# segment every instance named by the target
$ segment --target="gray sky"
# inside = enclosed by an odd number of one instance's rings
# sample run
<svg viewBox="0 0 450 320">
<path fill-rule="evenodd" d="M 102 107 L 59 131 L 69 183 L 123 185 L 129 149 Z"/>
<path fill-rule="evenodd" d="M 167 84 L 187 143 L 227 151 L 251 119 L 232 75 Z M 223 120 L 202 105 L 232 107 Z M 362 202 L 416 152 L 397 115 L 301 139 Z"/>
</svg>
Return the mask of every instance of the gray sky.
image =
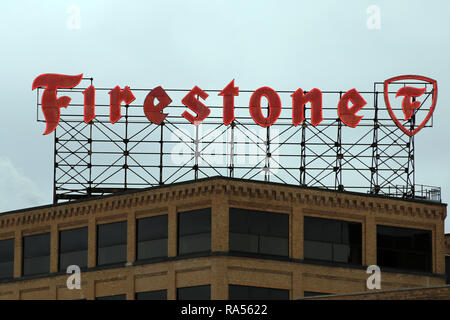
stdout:
<svg viewBox="0 0 450 320">
<path fill-rule="evenodd" d="M 153 88 L 158 85 L 169 88 L 190 88 L 196 85 L 206 88 L 223 88 L 233 77 L 241 89 L 254 89 L 266 84 L 280 91 L 315 87 L 325 90 L 343 90 L 355 87 L 359 90 L 372 90 L 373 82 L 404 74 L 418 74 L 437 79 L 439 87 L 439 96 L 434 118 L 434 128 L 425 129 L 416 135 L 416 183 L 440 186 L 444 203 L 450 199 L 449 143 L 450 126 L 445 124 L 450 118 L 449 104 L 450 68 L 450 1 L 397 0 L 293 1 L 81 1 L 10 1 L 0 1 L 1 48 L 0 83 L 2 102 L 0 164 L 0 212 L 52 202 L 53 156 L 53 140 L 51 136 L 42 136 L 45 124 L 36 122 L 36 93 L 31 90 L 32 80 L 41 73 L 83 74 L 93 77 L 98 86 L 124 86 Z M 367 28 L 368 8 L 375 4 L 380 10 L 380 29 Z M 73 15 L 78 8 L 80 12 L 80 28 L 73 28 Z M 450 232 L 450 224 L 447 220 L 445 232 Z"/>
</svg>

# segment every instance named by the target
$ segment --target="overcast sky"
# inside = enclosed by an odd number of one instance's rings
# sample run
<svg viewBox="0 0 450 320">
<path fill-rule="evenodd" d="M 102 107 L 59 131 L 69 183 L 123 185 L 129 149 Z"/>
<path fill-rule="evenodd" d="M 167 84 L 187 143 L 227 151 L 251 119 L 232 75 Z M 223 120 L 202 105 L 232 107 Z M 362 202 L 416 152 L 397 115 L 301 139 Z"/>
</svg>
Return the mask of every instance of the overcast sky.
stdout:
<svg viewBox="0 0 450 320">
<path fill-rule="evenodd" d="M 0 212 L 51 203 L 53 176 L 53 140 L 51 135 L 43 136 L 45 124 L 36 122 L 36 93 L 31 90 L 32 80 L 41 73 L 84 74 L 95 78 L 95 84 L 102 86 L 125 85 L 150 88 L 160 85 L 169 88 L 190 88 L 197 85 L 207 88 L 222 88 L 233 78 L 242 89 L 253 89 L 266 85 L 281 90 L 316 87 L 325 90 L 343 90 L 355 87 L 359 90 L 372 90 L 373 82 L 404 74 L 418 74 L 437 79 L 440 91 L 432 128 L 422 130 L 416 137 L 416 183 L 442 187 L 443 202 L 448 202 L 450 197 L 449 139 L 450 95 L 447 89 L 450 85 L 450 1 L 397 0 L 293 1 L 132 1 L 49 1 L 9 1 L 0 1 L 1 50 L 0 81 L 2 108 L 0 127 Z M 450 232 L 450 223 L 446 222 L 446 232 Z"/>
</svg>

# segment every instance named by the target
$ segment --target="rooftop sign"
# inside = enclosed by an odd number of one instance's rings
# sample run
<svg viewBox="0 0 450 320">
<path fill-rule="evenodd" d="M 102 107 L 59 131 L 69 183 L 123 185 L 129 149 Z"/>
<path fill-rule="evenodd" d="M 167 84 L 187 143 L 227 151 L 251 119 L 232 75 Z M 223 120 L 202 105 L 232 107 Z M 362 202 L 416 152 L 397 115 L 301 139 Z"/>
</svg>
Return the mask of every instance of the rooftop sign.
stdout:
<svg viewBox="0 0 450 320">
<path fill-rule="evenodd" d="M 437 98 L 437 82 L 431 78 L 415 75 L 404 75 L 387 79 L 384 83 L 384 92 L 385 104 L 392 119 L 398 127 L 408 136 L 413 136 L 424 127 L 431 117 L 435 109 Z M 411 130 L 402 125 L 392 108 L 388 93 L 390 84 L 406 80 L 415 80 L 432 85 L 432 101 L 428 113 L 423 121 Z M 69 106 L 71 98 L 67 96 L 58 97 L 57 89 L 73 89 L 82 81 L 83 75 L 42 74 L 35 79 L 31 89 L 44 88 L 41 102 L 41 106 L 46 122 L 46 128 L 44 135 L 51 133 L 57 128 L 60 120 L 60 108 Z M 249 112 L 255 123 L 262 127 L 269 127 L 275 123 L 280 116 L 282 105 L 279 95 L 274 89 L 265 86 L 257 89 L 252 94 L 249 101 Z M 323 111 L 322 91 L 316 88 L 306 91 L 299 87 L 291 96 L 292 100 L 292 125 L 297 126 L 305 121 L 305 107 L 306 103 L 311 103 L 311 125 L 316 126 L 323 121 L 322 109 Z M 181 102 L 189 111 L 185 111 L 180 115 L 194 125 L 198 125 L 209 116 L 211 110 L 203 102 L 209 97 L 208 93 L 196 85 L 182 98 Z M 357 126 L 363 117 L 357 114 L 367 103 L 359 92 L 354 88 L 345 92 L 340 99 L 336 107 L 339 119 L 346 125 L 353 128 Z M 160 85 L 151 90 L 145 98 L 143 106 L 143 113 L 150 122 L 158 125 L 162 123 L 168 114 L 164 112 L 164 108 L 171 104 L 172 100 L 168 94 Z M 415 100 L 424 94 L 427 89 L 423 86 L 419 87 L 405 86 L 397 90 L 396 97 L 402 97 L 402 109 L 405 121 L 410 119 L 421 106 L 421 102 Z M 117 86 L 109 91 L 110 99 L 110 106 L 109 117 L 112 125 L 122 118 L 121 109 L 122 104 L 128 105 L 136 99 L 128 85 L 123 88 Z M 232 80 L 218 95 L 223 97 L 223 125 L 230 125 L 235 119 L 235 111 L 234 98 L 239 95 L 239 89 Z M 89 123 L 96 117 L 95 108 L 95 87 L 92 85 L 83 91 L 84 99 L 84 122 Z M 261 101 L 264 96 L 268 102 L 268 112 L 266 117 L 262 112 Z"/>
</svg>

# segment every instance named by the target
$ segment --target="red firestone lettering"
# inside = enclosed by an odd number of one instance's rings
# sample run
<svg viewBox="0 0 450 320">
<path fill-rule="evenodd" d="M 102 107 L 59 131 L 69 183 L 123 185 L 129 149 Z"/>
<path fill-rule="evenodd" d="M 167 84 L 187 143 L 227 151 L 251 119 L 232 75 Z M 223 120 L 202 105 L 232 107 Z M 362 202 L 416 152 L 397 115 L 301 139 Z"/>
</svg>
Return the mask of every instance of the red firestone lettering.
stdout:
<svg viewBox="0 0 450 320">
<path fill-rule="evenodd" d="M 340 119 L 348 126 L 352 127 L 356 127 L 360 121 L 364 117 L 355 114 L 360 110 L 367 104 L 366 102 L 356 89 L 351 89 L 344 94 L 340 100 L 338 104 L 338 114 Z M 353 104 L 352 108 L 347 107 L 350 100 Z"/>
<path fill-rule="evenodd" d="M 234 84 L 234 79 L 218 94 L 223 97 L 223 122 L 225 125 L 229 125 L 235 118 L 234 111 L 234 97 L 239 95 L 239 87 L 235 87 Z"/>
<path fill-rule="evenodd" d="M 79 84 L 82 79 L 82 74 L 73 76 L 57 74 L 42 74 L 35 79 L 32 85 L 32 90 L 41 87 L 45 87 L 42 97 L 41 104 L 42 109 L 46 122 L 46 128 L 44 135 L 48 134 L 54 131 L 58 125 L 60 118 L 60 108 L 64 107 L 65 109 L 69 104 L 72 98 L 64 96 L 57 98 L 57 88 L 63 88 L 68 89 L 73 88 Z"/>
<path fill-rule="evenodd" d="M 172 102 L 171 98 L 167 94 L 165 90 L 160 86 L 153 89 L 146 97 L 144 103 L 144 112 L 148 120 L 156 124 L 161 124 L 167 116 L 168 114 L 162 112 L 162 110 Z M 156 98 L 159 102 L 155 107 L 154 103 Z"/>
<path fill-rule="evenodd" d="M 136 99 L 128 86 L 126 86 L 122 91 L 118 85 L 114 89 L 109 92 L 110 96 L 110 122 L 114 124 L 121 118 L 121 103 L 125 101 L 125 104 L 129 104 Z"/>
<path fill-rule="evenodd" d="M 196 86 L 182 99 L 182 103 L 186 106 L 191 110 L 197 114 L 197 116 L 192 116 L 189 112 L 185 111 L 181 115 L 195 125 L 199 125 L 210 113 L 210 109 L 201 102 L 195 97 L 197 95 L 204 100 L 209 96 L 206 92 Z"/>
<path fill-rule="evenodd" d="M 311 125 L 316 126 L 323 120 L 322 111 L 322 93 L 319 89 L 315 88 L 310 91 L 305 95 L 303 91 L 300 87 L 295 93 L 291 95 L 293 102 L 293 113 L 292 117 L 293 125 L 296 126 L 301 123 L 305 120 L 304 114 L 305 104 L 309 102 L 311 103 Z"/>
</svg>

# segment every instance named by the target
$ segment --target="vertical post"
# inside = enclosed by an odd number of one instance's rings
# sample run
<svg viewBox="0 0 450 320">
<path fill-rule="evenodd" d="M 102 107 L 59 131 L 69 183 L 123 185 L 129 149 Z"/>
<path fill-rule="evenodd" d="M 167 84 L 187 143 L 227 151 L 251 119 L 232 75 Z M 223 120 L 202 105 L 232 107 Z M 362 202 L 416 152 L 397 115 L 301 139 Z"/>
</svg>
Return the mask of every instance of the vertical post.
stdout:
<svg viewBox="0 0 450 320">
<path fill-rule="evenodd" d="M 160 130 L 160 160 L 159 169 L 160 173 L 159 178 L 159 185 L 163 185 L 163 154 L 164 156 L 163 150 L 164 132 L 164 127 L 165 123 L 163 121 L 160 126 L 161 127 Z"/>
<path fill-rule="evenodd" d="M 265 144 L 266 148 L 264 172 L 265 174 L 265 181 L 270 181 L 270 155 L 271 157 L 270 150 L 270 126 L 266 128 L 266 139 Z M 267 104 L 267 116 L 269 116 L 270 109 L 269 108 L 269 101 Z"/>
<path fill-rule="evenodd" d="M 97 261 L 96 256 L 97 258 L 97 229 L 95 217 L 90 217 L 88 221 L 88 268 L 91 268 L 96 266 Z"/>
<path fill-rule="evenodd" d="M 178 228 L 177 209 L 175 204 L 169 204 L 168 209 L 168 257 L 173 257 L 177 256 L 177 242 Z"/>
<path fill-rule="evenodd" d="M 372 265 L 377 265 L 377 243 L 376 222 L 375 218 L 376 214 L 373 210 L 366 217 L 363 226 L 363 249 L 362 247 L 363 253 L 362 264 L 367 266 Z"/>
<path fill-rule="evenodd" d="M 265 168 L 264 166 L 265 172 L 265 181 L 270 181 L 270 159 L 271 155 L 270 150 L 270 127 L 267 127 L 266 130 L 266 147 L 265 164 Z"/>
<path fill-rule="evenodd" d="M 229 171 L 229 177 L 233 178 L 234 176 L 234 143 L 235 145 L 234 138 L 234 129 L 236 125 L 234 120 L 233 122 L 232 120 L 231 127 L 230 148 L 230 152 Z"/>
<path fill-rule="evenodd" d="M 343 156 L 342 151 L 342 123 L 340 119 L 340 118 L 337 119 L 338 125 L 337 139 L 335 143 L 336 151 L 336 161 L 334 169 L 335 173 L 336 171 L 335 182 L 335 189 L 341 191 L 345 190 L 344 189 L 342 182 L 342 160 Z M 342 90 L 340 93 L 340 100 L 342 96 Z"/>
<path fill-rule="evenodd" d="M 131 264 L 132 263 L 136 261 L 136 245 L 137 237 L 136 224 L 137 224 L 136 220 L 136 216 L 134 211 L 130 211 L 128 214 L 127 221 L 127 263 Z"/>
<path fill-rule="evenodd" d="M 18 278 L 22 276 L 23 264 L 23 241 L 22 232 L 21 230 L 17 230 L 15 231 L 14 244 L 14 275 L 13 273 L 14 278 Z"/>
<path fill-rule="evenodd" d="M 52 224 L 50 232 L 50 273 L 53 273 L 58 272 L 59 264 L 59 233 L 58 228 L 56 224 Z"/>
<path fill-rule="evenodd" d="M 414 191 L 415 186 L 414 157 L 414 136 L 410 136 L 407 144 L 408 150 L 408 162 L 406 172 L 407 170 L 406 189 L 404 193 L 404 196 L 414 198 L 415 196 L 415 189 Z M 415 116 L 418 109 L 415 109 L 413 115 L 409 120 L 410 124 L 410 129 L 411 131 L 415 129 Z M 412 101 L 414 102 L 417 100 L 413 96 Z"/>
<path fill-rule="evenodd" d="M 91 120 L 91 121 L 89 124 L 89 140 L 88 138 L 89 150 L 88 152 L 89 156 L 89 161 L 87 166 L 89 171 L 89 175 L 88 186 L 87 195 L 90 196 L 92 195 L 92 134 L 93 130 L 92 128 L 93 120 Z"/>
<path fill-rule="evenodd" d="M 211 251 L 216 252 L 227 252 L 229 249 L 229 208 L 228 199 L 221 193 L 214 196 L 212 200 L 211 219 L 211 231 L 212 235 L 211 244 Z"/>
<path fill-rule="evenodd" d="M 299 182 L 300 180 L 300 185 L 305 186 L 306 186 L 306 133 L 307 125 L 305 120 L 302 124 L 301 148 L 300 163 L 300 177 Z M 306 103 L 304 106 L 303 113 L 304 119 L 306 119 Z M 304 94 L 307 94 L 307 91 L 304 91 Z"/>
<path fill-rule="evenodd" d="M 374 194 L 378 194 L 380 190 L 379 184 L 378 173 L 378 161 L 379 157 L 378 142 L 378 130 L 379 126 L 378 119 L 378 91 L 376 91 L 376 84 L 374 84 L 374 118 L 373 137 L 373 141 L 371 146 L 372 148 L 372 165 L 370 169 L 371 171 L 371 179 L 370 192 Z"/>
<path fill-rule="evenodd" d="M 195 123 L 195 131 L 194 150 L 194 180 L 198 180 L 198 171 L 199 165 L 198 167 L 199 147 L 198 149 L 199 141 L 199 127 L 198 129 L 199 124 L 197 123 Z"/>
<path fill-rule="evenodd" d="M 127 189 L 127 172 L 128 166 L 127 161 L 129 152 L 128 149 L 128 141 L 129 143 L 128 136 L 128 110 L 129 104 L 125 105 L 126 112 L 125 119 L 125 138 L 123 141 L 125 145 L 125 147 L 124 156 L 125 156 L 123 168 L 124 170 L 124 188 Z"/>
<path fill-rule="evenodd" d="M 89 171 L 89 175 L 88 186 L 87 195 L 90 196 L 92 195 L 92 145 L 93 131 L 92 127 L 94 119 L 89 122 L 89 140 L 88 138 L 89 149 L 88 153 L 89 157 L 88 167 Z M 90 83 L 92 87 L 93 84 L 93 78 L 90 78 Z"/>
<path fill-rule="evenodd" d="M 54 180 L 53 187 L 53 204 L 55 204 L 58 202 L 57 193 L 57 188 L 56 186 L 57 182 L 56 173 L 56 169 L 58 166 L 56 159 L 57 153 L 57 148 L 58 138 L 56 137 L 57 133 L 57 129 L 55 129 L 54 134 L 54 159 L 53 178 L 53 182 Z"/>
</svg>

